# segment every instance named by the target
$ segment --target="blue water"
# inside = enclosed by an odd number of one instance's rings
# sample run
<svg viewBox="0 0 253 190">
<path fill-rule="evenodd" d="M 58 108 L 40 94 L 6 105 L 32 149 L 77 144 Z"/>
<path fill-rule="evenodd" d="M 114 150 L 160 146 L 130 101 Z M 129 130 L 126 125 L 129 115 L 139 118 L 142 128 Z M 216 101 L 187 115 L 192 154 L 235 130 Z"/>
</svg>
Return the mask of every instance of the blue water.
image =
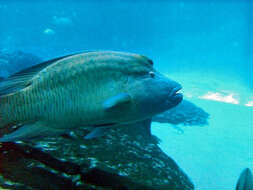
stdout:
<svg viewBox="0 0 253 190">
<path fill-rule="evenodd" d="M 161 146 L 168 155 L 174 158 L 193 181 L 197 190 L 220 189 L 225 190 L 234 189 L 237 177 L 243 168 L 252 166 L 253 160 L 253 140 L 252 123 L 253 108 L 245 105 L 253 100 L 253 63 L 253 3 L 246 1 L 209 0 L 204 1 L 184 0 L 171 1 L 167 0 L 146 0 L 134 1 L 130 0 L 92 1 L 35 1 L 0 1 L 0 49 L 8 51 L 20 50 L 32 53 L 46 59 L 85 50 L 113 50 L 128 51 L 147 55 L 153 59 L 156 68 L 171 77 L 180 80 L 183 84 L 187 98 L 210 113 L 210 125 L 202 128 L 187 128 L 184 133 L 179 136 L 171 127 L 154 126 L 152 131 L 163 140 Z M 215 100 L 206 100 L 205 94 L 218 92 L 223 94 L 225 90 L 225 95 L 236 94 L 235 98 L 239 103 L 219 103 Z M 193 83 L 195 88 L 190 88 Z"/>
</svg>

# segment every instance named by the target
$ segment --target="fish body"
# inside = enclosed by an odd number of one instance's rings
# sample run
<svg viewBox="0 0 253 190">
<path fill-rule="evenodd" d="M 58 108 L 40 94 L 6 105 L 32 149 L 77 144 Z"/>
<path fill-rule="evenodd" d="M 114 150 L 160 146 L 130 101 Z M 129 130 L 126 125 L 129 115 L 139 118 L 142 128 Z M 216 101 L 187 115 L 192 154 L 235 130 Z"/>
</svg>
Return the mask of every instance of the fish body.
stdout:
<svg viewBox="0 0 253 190">
<path fill-rule="evenodd" d="M 253 177 L 251 172 L 249 168 L 247 168 L 243 170 L 242 173 L 241 173 L 236 186 L 236 190 L 253 190 Z"/>
<path fill-rule="evenodd" d="M 0 138 L 1 142 L 8 141 L 25 140 L 33 137 L 60 134 L 79 127 L 105 127 L 133 123 L 151 118 L 155 114 L 162 112 L 178 104 L 182 99 L 182 95 L 175 93 L 182 87 L 177 83 L 167 78 L 162 75 L 153 68 L 153 62 L 145 56 L 127 53 L 105 51 L 107 52 L 91 52 L 72 55 L 59 58 L 37 65 L 15 74 L 0 83 L 0 127 L 13 125 L 22 126 L 15 132 L 4 137 Z"/>
</svg>

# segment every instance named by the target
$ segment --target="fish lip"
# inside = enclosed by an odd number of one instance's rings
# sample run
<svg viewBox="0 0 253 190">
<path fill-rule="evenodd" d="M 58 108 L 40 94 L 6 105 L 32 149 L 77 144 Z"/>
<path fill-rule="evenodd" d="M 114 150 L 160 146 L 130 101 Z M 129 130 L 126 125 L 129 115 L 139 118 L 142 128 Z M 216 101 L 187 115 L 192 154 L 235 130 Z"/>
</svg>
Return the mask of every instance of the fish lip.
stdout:
<svg viewBox="0 0 253 190">
<path fill-rule="evenodd" d="M 168 101 L 169 105 L 173 107 L 178 105 L 183 99 L 183 94 L 178 92 L 178 90 L 179 92 L 182 88 L 181 84 L 180 86 L 177 86 L 173 88 L 169 94 Z"/>
<path fill-rule="evenodd" d="M 178 87 L 174 87 L 169 94 L 169 97 L 174 97 L 180 95 L 182 95 L 182 93 L 177 92 L 180 91 L 182 88 L 182 86 L 176 86 Z"/>
</svg>

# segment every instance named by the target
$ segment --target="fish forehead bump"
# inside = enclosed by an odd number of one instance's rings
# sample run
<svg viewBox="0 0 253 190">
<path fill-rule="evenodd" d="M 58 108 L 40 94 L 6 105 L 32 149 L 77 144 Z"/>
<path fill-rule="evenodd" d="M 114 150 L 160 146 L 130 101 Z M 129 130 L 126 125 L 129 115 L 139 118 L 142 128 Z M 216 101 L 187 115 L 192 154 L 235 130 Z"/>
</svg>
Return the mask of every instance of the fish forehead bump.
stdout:
<svg viewBox="0 0 253 190">
<path fill-rule="evenodd" d="M 125 52 L 111 51 L 93 51 L 95 52 L 82 53 L 74 55 L 70 57 L 65 58 L 65 60 L 72 59 L 81 60 L 83 59 L 87 61 L 93 61 L 97 63 L 102 62 L 111 62 L 109 61 L 116 62 L 127 63 L 134 64 L 132 63 L 139 64 L 143 64 L 143 66 L 153 67 L 153 63 L 152 60 L 145 56 L 138 54 Z"/>
<path fill-rule="evenodd" d="M 33 79 L 36 79 L 32 82 L 38 82 L 45 81 L 53 77 L 58 81 L 63 81 L 67 80 L 67 78 L 71 77 L 84 75 L 88 73 L 92 74 L 94 72 L 96 73 L 101 72 L 105 73 L 109 71 L 109 73 L 114 72 L 130 75 L 134 75 L 134 76 L 152 71 L 154 71 L 153 66 L 153 62 L 148 58 L 142 55 L 131 53 L 120 52 L 114 51 L 95 51 L 91 52 L 87 52 L 70 55 L 62 58 L 58 58 L 56 61 L 52 61 L 52 63 L 38 73 Z"/>
<path fill-rule="evenodd" d="M 130 74 L 131 73 L 144 73 L 155 70 L 153 68 L 153 64 L 152 60 L 145 56 L 138 54 L 123 52 L 107 51 L 103 52 L 96 52 L 101 55 L 101 60 L 107 62 L 107 64 L 112 63 L 113 66 L 120 68 L 125 72 Z"/>
<path fill-rule="evenodd" d="M 73 55 L 57 61 L 59 64 L 56 63 L 55 66 L 58 65 L 62 70 L 62 65 L 66 65 L 68 68 L 74 66 L 75 65 L 80 68 L 81 65 L 82 69 L 87 71 L 91 69 L 98 68 L 109 68 L 113 70 L 120 70 L 126 73 L 140 73 L 147 72 L 153 70 L 153 64 L 152 60 L 151 60 L 145 56 L 137 54 L 131 53 L 122 52 L 110 51 L 93 51 L 95 52 L 82 53 Z M 69 65 L 70 61 L 72 63 Z"/>
</svg>

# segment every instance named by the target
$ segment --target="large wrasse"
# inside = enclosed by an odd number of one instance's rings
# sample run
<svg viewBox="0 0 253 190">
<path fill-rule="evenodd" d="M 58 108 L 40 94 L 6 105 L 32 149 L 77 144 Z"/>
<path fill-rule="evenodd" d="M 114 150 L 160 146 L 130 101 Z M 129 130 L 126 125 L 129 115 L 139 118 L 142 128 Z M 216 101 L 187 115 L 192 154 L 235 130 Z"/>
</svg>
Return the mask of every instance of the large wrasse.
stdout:
<svg viewBox="0 0 253 190">
<path fill-rule="evenodd" d="M 127 126 L 136 125 L 137 122 L 143 122 L 150 126 L 152 116 L 165 111 L 179 104 L 182 100 L 182 94 L 177 93 L 181 88 L 180 84 L 164 76 L 154 69 L 152 60 L 144 56 L 136 54 L 119 52 L 105 51 L 100 51 L 96 52 L 89 52 L 71 55 L 58 58 L 42 63 L 19 72 L 0 82 L 0 128 L 15 126 L 17 130 L 0 138 L 0 142 L 5 142 L 23 140 L 39 137 L 60 135 L 81 127 L 88 127 L 93 129 L 91 133 L 86 136 L 86 139 L 92 138 L 103 135 L 109 127 Z"/>
</svg>

